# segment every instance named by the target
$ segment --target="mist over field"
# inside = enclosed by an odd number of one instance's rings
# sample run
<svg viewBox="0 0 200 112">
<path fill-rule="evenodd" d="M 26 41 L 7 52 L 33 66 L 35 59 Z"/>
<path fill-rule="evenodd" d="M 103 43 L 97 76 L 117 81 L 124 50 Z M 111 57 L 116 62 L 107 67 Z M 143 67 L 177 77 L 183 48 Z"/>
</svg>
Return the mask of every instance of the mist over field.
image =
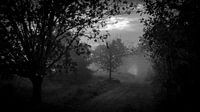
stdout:
<svg viewBox="0 0 200 112">
<path fill-rule="evenodd" d="M 141 83 L 145 83 L 150 81 L 150 77 L 153 75 L 153 71 L 151 63 L 149 59 L 150 58 L 145 57 L 144 53 L 136 53 L 138 54 L 130 55 L 126 56 L 122 58 L 122 64 L 113 74 L 113 78 L 119 79 L 120 81 L 124 82 L 128 82 L 135 83 L 133 82 Z M 88 66 L 89 70 L 90 69 L 95 72 L 94 73 L 93 75 L 108 77 L 108 73 L 102 70 L 96 65 L 93 63 Z"/>
</svg>

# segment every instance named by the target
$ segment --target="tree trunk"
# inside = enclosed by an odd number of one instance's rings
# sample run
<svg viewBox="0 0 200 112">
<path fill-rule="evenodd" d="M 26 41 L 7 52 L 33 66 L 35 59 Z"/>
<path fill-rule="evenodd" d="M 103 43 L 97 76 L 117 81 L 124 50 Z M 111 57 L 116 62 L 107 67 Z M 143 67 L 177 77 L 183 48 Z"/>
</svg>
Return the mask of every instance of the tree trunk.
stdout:
<svg viewBox="0 0 200 112">
<path fill-rule="evenodd" d="M 111 61 L 111 57 L 110 55 L 110 58 L 109 62 L 110 60 L 109 65 L 109 80 L 111 80 L 111 74 L 112 70 L 111 66 L 112 68 Z"/>
<path fill-rule="evenodd" d="M 40 103 L 41 102 L 41 98 L 42 84 L 43 78 L 39 75 L 37 76 L 36 76 L 32 78 L 31 79 L 32 84 L 33 88 L 32 93 L 32 99 L 33 103 Z"/>
<path fill-rule="evenodd" d="M 111 80 L 111 68 L 109 71 L 109 80 Z"/>
</svg>

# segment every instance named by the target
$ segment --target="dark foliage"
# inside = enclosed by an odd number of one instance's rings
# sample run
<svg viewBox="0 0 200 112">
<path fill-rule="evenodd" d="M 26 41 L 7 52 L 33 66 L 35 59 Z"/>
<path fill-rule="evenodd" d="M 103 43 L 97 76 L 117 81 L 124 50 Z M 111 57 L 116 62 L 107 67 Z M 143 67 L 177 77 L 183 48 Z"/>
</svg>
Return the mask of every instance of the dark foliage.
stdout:
<svg viewBox="0 0 200 112">
<path fill-rule="evenodd" d="M 198 28 L 200 24 L 199 23 L 199 17 L 200 13 L 199 2 L 198 0 L 145 0 L 146 9 L 145 14 L 149 14 L 149 18 L 143 21 L 146 26 L 144 30 L 145 32 L 141 40 L 144 47 L 149 53 L 154 63 L 154 67 L 157 73 L 157 74 L 154 78 L 154 84 L 161 89 L 158 96 L 164 95 L 161 102 L 162 111 L 191 111 L 195 109 L 196 105 L 195 103 L 197 95 L 197 86 L 198 78 L 197 78 L 199 70 L 198 65 L 199 65 L 200 49 L 198 38 L 199 32 Z"/>
</svg>

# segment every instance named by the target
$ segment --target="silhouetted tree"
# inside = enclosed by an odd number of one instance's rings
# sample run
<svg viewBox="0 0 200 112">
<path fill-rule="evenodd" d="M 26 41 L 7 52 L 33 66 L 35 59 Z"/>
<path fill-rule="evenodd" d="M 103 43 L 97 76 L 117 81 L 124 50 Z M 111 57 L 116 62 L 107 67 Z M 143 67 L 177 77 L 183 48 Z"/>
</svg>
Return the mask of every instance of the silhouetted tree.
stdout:
<svg viewBox="0 0 200 112">
<path fill-rule="evenodd" d="M 99 38 L 102 39 L 107 37 L 105 36 L 100 36 L 99 32 L 100 32 L 99 28 L 106 25 L 105 19 L 113 15 L 119 14 L 124 11 L 119 6 L 125 3 L 119 1 L 113 2 L 109 0 L 43 0 L 1 0 L 0 3 L 0 44 L 0 48 L 1 74 L 16 74 L 20 76 L 28 78 L 32 81 L 33 87 L 33 99 L 36 103 L 41 101 L 41 88 L 42 82 L 47 70 L 54 66 L 55 63 L 67 52 L 71 49 L 81 46 L 79 37 L 87 37 L 90 39 L 95 38 L 95 39 Z M 124 5 L 125 8 L 128 5 Z"/>
<path fill-rule="evenodd" d="M 145 25 L 144 34 L 142 38 L 141 36 L 141 41 L 143 45 L 146 49 L 150 55 L 154 63 L 157 74 L 155 77 L 154 81 L 156 85 L 160 84 L 163 89 L 166 96 L 167 101 L 169 101 L 167 106 L 170 104 L 180 109 L 182 108 L 183 104 L 182 102 L 189 102 L 193 104 L 191 100 L 195 96 L 196 92 L 195 93 L 197 82 L 197 77 L 196 73 L 200 71 L 198 71 L 199 58 L 200 50 L 198 49 L 200 44 L 197 38 L 198 32 L 199 22 L 198 20 L 200 19 L 198 15 L 200 14 L 199 4 L 199 0 L 145 0 L 145 5 L 146 9 L 145 14 L 149 14 L 149 17 L 143 21 Z M 193 108 L 194 105 L 189 105 L 186 103 L 185 107 Z M 175 112 L 174 108 L 166 107 L 165 109 L 173 109 Z M 188 101 L 182 101 L 183 99 Z"/>
<path fill-rule="evenodd" d="M 106 45 L 101 45 L 97 46 L 97 47 L 94 51 L 92 55 L 92 57 L 94 61 L 94 63 L 96 63 L 100 68 L 109 72 L 109 78 L 111 81 L 111 73 L 115 71 L 117 68 L 118 67 L 119 67 L 122 62 L 122 57 L 126 55 L 127 54 L 127 50 L 126 46 L 122 43 L 121 39 L 115 39 L 117 40 L 112 40 L 112 42 L 108 43 L 107 41 Z"/>
</svg>

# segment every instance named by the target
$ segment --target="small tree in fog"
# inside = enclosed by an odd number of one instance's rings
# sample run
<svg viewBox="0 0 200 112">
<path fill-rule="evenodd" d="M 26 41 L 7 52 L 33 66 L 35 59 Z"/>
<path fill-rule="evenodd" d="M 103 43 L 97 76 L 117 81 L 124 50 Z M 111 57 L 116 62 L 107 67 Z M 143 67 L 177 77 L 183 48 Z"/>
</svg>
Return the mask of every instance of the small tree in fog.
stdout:
<svg viewBox="0 0 200 112">
<path fill-rule="evenodd" d="M 93 57 L 94 63 L 96 63 L 100 68 L 109 72 L 109 78 L 111 81 L 111 76 L 112 72 L 113 72 L 121 65 L 122 61 L 122 57 L 126 55 L 127 54 L 127 50 L 126 46 L 122 43 L 121 39 L 115 39 L 117 40 L 112 40 L 112 42 L 108 43 L 107 41 L 106 45 L 100 45 L 95 49 L 93 53 Z"/>
</svg>

